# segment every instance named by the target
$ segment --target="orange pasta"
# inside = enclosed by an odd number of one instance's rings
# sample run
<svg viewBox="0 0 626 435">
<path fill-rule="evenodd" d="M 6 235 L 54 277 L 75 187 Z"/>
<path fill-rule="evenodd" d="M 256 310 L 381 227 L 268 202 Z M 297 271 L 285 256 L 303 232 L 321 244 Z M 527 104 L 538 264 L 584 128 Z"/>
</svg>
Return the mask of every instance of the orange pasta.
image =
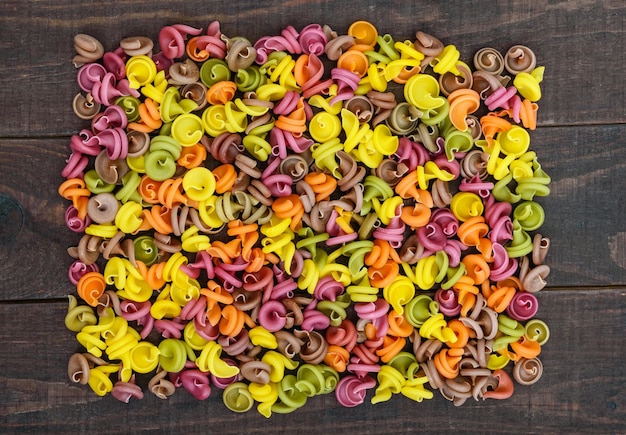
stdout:
<svg viewBox="0 0 626 435">
<path fill-rule="evenodd" d="M 484 295 L 487 299 L 487 306 L 491 308 L 498 313 L 503 312 L 508 306 L 516 292 L 515 288 L 506 286 L 501 287 L 499 286 L 491 286 L 489 296 Z"/>
<path fill-rule="evenodd" d="M 524 99 L 521 103 L 518 115 L 519 119 L 524 127 L 530 130 L 535 130 L 536 128 L 538 105 L 534 103 L 527 99 Z M 497 116 L 502 117 L 507 116 L 510 118 L 515 119 L 515 112 L 513 108 L 508 109 L 493 113 Z"/>
<path fill-rule="evenodd" d="M 223 308 L 221 314 L 221 318 L 219 322 L 219 330 L 221 334 L 230 337 L 234 337 L 240 333 L 244 326 L 246 320 L 243 312 L 239 310 L 233 305 L 228 305 Z"/>
<path fill-rule="evenodd" d="M 396 83 L 403 85 L 413 76 L 421 72 L 420 66 L 413 66 L 415 67 L 408 66 L 404 66 L 397 76 L 391 79 Z"/>
<path fill-rule="evenodd" d="M 212 172 L 216 182 L 215 188 L 216 194 L 221 194 L 231 191 L 237 179 L 237 173 L 233 165 L 229 164 L 223 164 L 214 169 Z"/>
<path fill-rule="evenodd" d="M 262 248 L 256 247 L 251 250 L 249 259 L 247 260 L 249 263 L 245 270 L 246 272 L 253 273 L 259 271 L 267 261 L 273 264 L 277 264 L 279 260 L 277 256 L 272 253 L 265 254 L 262 250 Z"/>
<path fill-rule="evenodd" d="M 474 306 L 476 302 L 476 296 L 479 292 L 479 288 L 475 286 L 473 279 L 466 275 L 462 275 L 453 286 L 453 288 L 458 294 L 457 298 L 458 302 L 461 306 L 461 314 L 466 317 L 469 312 Z M 490 283 L 487 279 L 486 284 Z"/>
<path fill-rule="evenodd" d="M 197 43 L 200 37 L 196 36 L 189 39 L 186 44 L 186 52 L 189 57 L 193 60 L 197 62 L 203 62 L 209 58 L 211 54 L 207 51 L 198 48 Z"/>
<path fill-rule="evenodd" d="M 350 353 L 344 348 L 340 346 L 336 345 L 329 345 L 328 352 L 324 358 L 324 362 L 330 367 L 337 371 L 337 372 L 342 373 L 346 371 L 346 368 L 350 358 Z"/>
<path fill-rule="evenodd" d="M 513 361 L 517 361 L 521 358 L 531 359 L 535 358 L 540 354 L 541 350 L 540 344 L 536 341 L 530 340 L 526 336 L 522 336 L 520 339 L 509 344 L 515 355 L 508 355 Z"/>
<path fill-rule="evenodd" d="M 104 277 L 101 273 L 93 271 L 95 272 L 89 272 L 82 276 L 77 285 L 77 292 L 80 297 L 91 306 L 94 307 L 98 305 L 98 300 L 103 294 L 106 288 L 106 283 Z"/>
<path fill-rule="evenodd" d="M 207 309 L 213 308 L 216 304 L 220 303 L 225 304 L 233 304 L 233 299 L 232 295 L 224 290 L 222 286 L 218 285 L 215 281 L 209 280 L 207 283 L 207 288 L 200 289 L 200 294 L 204 295 L 207 300 Z"/>
<path fill-rule="evenodd" d="M 209 88 L 206 93 L 206 100 L 209 104 L 214 105 L 223 105 L 232 100 L 235 95 L 237 90 L 237 86 L 235 82 L 229 81 L 221 81 L 214 84 Z"/>
<path fill-rule="evenodd" d="M 162 121 L 158 105 L 150 98 L 146 98 L 144 102 L 140 104 L 138 109 L 140 118 L 140 121 L 136 122 L 132 122 L 128 124 L 127 129 L 146 133 L 150 133 L 161 127 Z"/>
<path fill-rule="evenodd" d="M 437 371 L 444 377 L 448 379 L 453 379 L 457 377 L 459 372 L 459 368 L 458 364 L 462 358 L 464 352 L 462 348 L 453 348 L 451 349 L 443 349 L 437 354 L 433 358 Z"/>
<path fill-rule="evenodd" d="M 389 259 L 397 263 L 402 263 L 396 251 L 390 246 L 388 241 L 380 239 L 375 239 L 374 245 L 369 253 L 364 256 L 364 264 L 367 266 L 371 266 L 375 268 L 383 268 Z"/>
<path fill-rule="evenodd" d="M 476 246 L 476 247 L 483 257 L 487 262 L 492 262 L 493 260 L 493 256 L 492 241 L 487 238 L 482 238 Z"/>
<path fill-rule="evenodd" d="M 536 130 L 537 117 L 538 105 L 528 99 L 524 99 L 520 108 L 519 116 L 523 126 L 531 130 Z"/>
<path fill-rule="evenodd" d="M 206 250 L 212 257 L 217 257 L 223 261 L 224 263 L 231 264 L 234 259 L 241 253 L 241 244 L 239 240 L 235 239 L 227 243 L 219 241 L 215 241 L 210 245 L 212 246 Z"/>
<path fill-rule="evenodd" d="M 292 194 L 288 196 L 275 199 L 271 206 L 276 216 L 282 219 L 291 218 L 290 227 L 294 231 L 300 228 L 303 215 L 304 215 L 304 207 L 299 196 L 295 194 Z"/>
<path fill-rule="evenodd" d="M 73 205 L 78 210 L 78 217 L 83 221 L 87 215 L 87 208 L 89 197 L 91 193 L 85 186 L 85 182 L 79 178 L 72 178 L 63 182 L 58 188 L 58 192 L 64 199 L 71 200 Z"/>
<path fill-rule="evenodd" d="M 383 339 L 383 344 L 381 348 L 377 349 L 375 353 L 379 356 L 382 362 L 387 363 L 393 359 L 397 355 L 401 352 L 404 347 L 406 343 L 406 339 L 401 337 L 394 337 L 387 334 Z"/>
<path fill-rule="evenodd" d="M 409 337 L 413 333 L 414 329 L 413 325 L 408 322 L 405 316 L 398 313 L 394 310 L 391 310 L 388 316 L 389 329 L 388 334 L 395 337 Z"/>
<path fill-rule="evenodd" d="M 463 349 L 466 345 L 470 337 L 470 329 L 466 326 L 458 319 L 454 319 L 448 322 L 448 327 L 453 331 L 457 338 L 457 341 L 453 343 L 448 341 L 447 345 L 451 348 L 456 349 Z"/>
<path fill-rule="evenodd" d="M 137 268 L 144 280 L 153 290 L 157 290 L 162 288 L 166 283 L 165 279 L 163 277 L 163 270 L 165 266 L 165 262 L 156 263 L 152 265 L 148 268 L 143 262 L 137 260 Z"/>
<path fill-rule="evenodd" d="M 297 84 L 302 87 L 306 83 L 311 79 L 310 75 L 310 69 L 308 68 L 310 56 L 306 54 L 302 54 L 296 59 L 295 64 L 293 70 L 293 74 Z"/>
<path fill-rule="evenodd" d="M 465 266 L 466 270 L 466 275 L 470 277 L 474 282 L 474 283 L 479 285 L 489 278 L 490 273 L 490 269 L 485 259 L 482 255 L 476 254 L 470 254 L 465 256 L 462 260 L 462 262 Z"/>
<path fill-rule="evenodd" d="M 294 111 L 288 115 L 280 115 L 276 121 L 275 126 L 285 131 L 291 132 L 297 137 L 301 136 L 307 129 L 306 122 L 306 115 L 302 98 L 300 98 Z"/>
<path fill-rule="evenodd" d="M 319 202 L 330 197 L 330 196 L 335 190 L 337 186 L 337 180 L 333 177 L 328 174 L 323 173 L 319 172 L 311 172 L 304 177 L 304 181 L 311 186 L 312 189 L 315 194 L 316 202 Z"/>
<path fill-rule="evenodd" d="M 478 246 L 482 238 L 486 236 L 489 231 L 489 226 L 485 222 L 484 216 L 473 216 L 462 223 L 458 229 L 457 235 L 462 243 L 468 246 Z"/>
<path fill-rule="evenodd" d="M 404 199 L 413 198 L 419 203 L 430 209 L 434 206 L 432 195 L 428 190 L 420 189 L 418 187 L 418 175 L 417 171 L 411 171 L 403 177 L 395 187 L 395 192 Z"/>
<path fill-rule="evenodd" d="M 368 276 L 372 287 L 383 288 L 391 283 L 395 279 L 399 272 L 399 264 L 391 260 L 387 260 L 385 264 L 381 267 L 370 266 L 368 269 Z"/>
<path fill-rule="evenodd" d="M 450 104 L 449 113 L 449 117 L 454 127 L 461 131 L 467 130 L 468 126 L 466 120 L 467 116 L 477 110 L 480 106 L 480 96 L 475 90 L 462 88 L 449 93 L 448 100 Z"/>
<path fill-rule="evenodd" d="M 511 276 L 503 280 L 497 281 L 497 285 L 501 287 L 504 286 L 512 287 L 513 288 L 517 291 L 522 291 L 522 284 L 518 276 Z"/>
<path fill-rule="evenodd" d="M 193 205 L 194 202 L 197 208 L 196 202 L 190 200 L 182 191 L 182 187 L 183 179 L 181 177 L 173 179 L 167 179 L 160 184 L 157 195 L 159 202 L 169 208 L 173 208 L 176 204 Z"/>
<path fill-rule="evenodd" d="M 431 209 L 426 206 L 418 203 L 413 206 L 407 206 L 403 207 L 401 212 L 400 219 L 407 225 L 413 229 L 415 229 L 423 227 L 429 223 L 431 216 Z"/>
<path fill-rule="evenodd" d="M 181 154 L 177 161 L 179 165 L 188 169 L 191 169 L 199 166 L 206 160 L 207 154 L 206 148 L 200 144 L 196 144 L 188 147 L 182 147 Z"/>
<path fill-rule="evenodd" d="M 174 231 L 171 222 L 171 209 L 165 206 L 155 205 L 148 209 L 144 209 L 143 212 L 144 221 L 138 231 L 147 230 L 151 228 L 155 229 L 158 233 L 167 235 Z"/>
<path fill-rule="evenodd" d="M 239 220 L 228 222 L 228 229 L 227 234 L 230 236 L 236 236 L 241 242 L 242 249 L 241 254 L 244 261 L 249 261 L 252 255 L 252 251 L 254 246 L 260 237 L 257 231 L 259 225 L 254 223 L 252 224 L 245 225 Z"/>
<path fill-rule="evenodd" d="M 162 182 L 156 181 L 152 179 L 145 174 L 141 179 L 140 183 L 137 189 L 142 198 L 142 200 L 149 204 L 158 204 L 159 202 L 158 193 L 161 186 Z"/>
<path fill-rule="evenodd" d="M 337 67 L 353 72 L 362 78 L 367 74 L 369 63 L 367 56 L 362 52 L 371 50 L 371 47 L 365 45 L 357 46 L 355 45 L 340 56 L 337 62 Z"/>
<path fill-rule="evenodd" d="M 489 146 L 491 146 L 493 142 L 493 138 L 499 133 L 509 130 L 512 126 L 512 124 L 506 120 L 499 117 L 491 113 L 487 115 L 480 118 L 480 122 L 485 138 Z"/>
</svg>

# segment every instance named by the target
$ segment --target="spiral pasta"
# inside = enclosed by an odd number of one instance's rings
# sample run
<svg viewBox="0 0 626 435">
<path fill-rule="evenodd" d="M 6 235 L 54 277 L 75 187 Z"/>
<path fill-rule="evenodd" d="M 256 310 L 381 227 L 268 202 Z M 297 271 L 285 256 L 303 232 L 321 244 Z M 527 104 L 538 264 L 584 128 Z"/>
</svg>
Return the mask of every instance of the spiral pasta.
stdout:
<svg viewBox="0 0 626 435">
<path fill-rule="evenodd" d="M 223 34 L 217 21 L 202 29 L 179 24 L 163 27 L 156 43 L 147 37 L 126 37 L 115 50 L 105 53 L 102 44 L 86 34 L 75 37 L 80 92 L 73 100 L 74 112 L 90 126 L 74 136 L 58 193 L 70 203 L 64 215 L 69 229 L 83 236 L 68 252 L 74 259 L 68 275 L 79 297 L 70 296 L 65 322 L 86 352 L 72 355 L 67 371 L 71 381 L 89 385 L 96 392 L 126 402 L 144 397 L 140 375 L 153 373 L 146 387 L 163 400 L 182 387 L 200 401 L 219 388 L 226 408 L 243 413 L 255 407 L 263 416 L 296 411 L 315 396 L 333 392 L 342 406 L 358 406 L 371 390 L 371 403 L 380 403 L 399 393 L 416 402 L 432 398 L 434 389 L 458 406 L 468 399 L 504 399 L 513 393 L 513 381 L 527 386 L 541 377 L 540 351 L 550 335 L 546 324 L 535 317 L 550 268 L 545 262 L 550 240 L 536 233 L 547 217 L 540 199 L 550 193 L 550 178 L 538 162 L 529 131 L 535 128 L 544 71 L 529 48 L 515 45 L 503 55 L 490 47 L 477 51 L 471 66 L 462 61 L 458 49 L 418 30 L 413 40 L 395 40 L 366 21 L 356 21 L 342 34 L 315 23 L 298 30 L 291 26 L 255 42 Z M 512 364 L 512 379 L 503 369 Z"/>
</svg>

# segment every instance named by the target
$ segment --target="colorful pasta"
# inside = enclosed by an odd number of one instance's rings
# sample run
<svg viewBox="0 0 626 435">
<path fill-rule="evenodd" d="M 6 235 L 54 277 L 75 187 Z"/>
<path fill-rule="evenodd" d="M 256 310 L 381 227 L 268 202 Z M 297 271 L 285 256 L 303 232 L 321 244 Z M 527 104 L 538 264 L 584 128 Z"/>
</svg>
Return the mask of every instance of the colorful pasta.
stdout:
<svg viewBox="0 0 626 435">
<path fill-rule="evenodd" d="M 503 55 L 491 48 L 480 49 L 469 66 L 456 48 L 418 30 L 414 40 L 399 41 L 365 21 L 356 21 L 342 34 L 315 23 L 298 30 L 291 26 L 255 42 L 223 34 L 217 21 L 203 29 L 177 24 L 162 28 L 156 41 L 146 37 L 127 37 L 110 53 L 90 35 L 75 37 L 78 94 L 73 101 L 74 112 L 89 125 L 73 136 L 59 194 L 70 203 L 64 215 L 68 229 L 83 236 L 68 252 L 74 259 L 68 274 L 78 297 L 70 296 L 65 322 L 86 352 L 73 354 L 68 365 L 69 379 L 125 402 L 143 397 L 145 388 L 163 400 L 181 388 L 202 401 L 218 388 L 227 409 L 244 413 L 254 407 L 264 416 L 296 411 L 315 396 L 333 392 L 342 406 L 384 402 L 399 393 L 417 402 L 432 398 L 434 389 L 458 406 L 468 399 L 505 399 L 513 393 L 514 381 L 524 386 L 536 382 L 544 371 L 538 357 L 550 334 L 546 324 L 535 317 L 550 268 L 545 262 L 550 240 L 536 233 L 547 217 L 540 199 L 549 194 L 550 178 L 531 149 L 531 131 L 535 128 L 544 71 L 529 48 L 516 45 Z M 151 376 L 144 387 L 138 374 Z"/>
</svg>

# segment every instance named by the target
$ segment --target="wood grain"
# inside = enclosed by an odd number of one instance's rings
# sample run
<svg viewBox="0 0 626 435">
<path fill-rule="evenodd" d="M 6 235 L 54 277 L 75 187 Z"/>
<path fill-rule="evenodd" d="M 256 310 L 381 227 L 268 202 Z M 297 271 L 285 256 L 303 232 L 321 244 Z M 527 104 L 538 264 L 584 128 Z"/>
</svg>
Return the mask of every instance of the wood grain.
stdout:
<svg viewBox="0 0 626 435">
<path fill-rule="evenodd" d="M 195 432 L 207 427 L 219 427 L 220 433 L 292 433 L 296 432 L 381 434 L 410 433 L 422 428 L 430 433 L 468 432 L 473 429 L 482 433 L 561 433 L 574 432 L 623 433 L 626 429 L 626 382 L 626 367 L 623 363 L 624 331 L 626 327 L 626 288 L 612 290 L 554 291 L 539 293 L 540 309 L 538 316 L 551 326 L 551 339 L 544 347 L 541 357 L 545 371 L 539 382 L 531 387 L 517 386 L 514 396 L 504 401 L 469 402 L 457 409 L 437 394 L 433 400 L 416 403 L 401 396 L 393 397 L 391 401 L 374 406 L 369 404 L 372 392 L 368 394 L 366 403 L 354 409 L 340 408 L 333 395 L 309 399 L 306 407 L 288 415 L 275 415 L 267 421 L 254 410 L 244 414 L 234 414 L 225 408 L 217 388 L 206 402 L 199 402 L 182 390 L 164 402 L 148 393 L 143 400 L 124 404 L 110 397 L 98 398 L 86 387 L 72 385 L 66 377 L 66 361 L 79 348 L 72 333 L 64 329 L 61 320 L 64 315 L 65 303 L 0 304 L 0 431 L 26 430 L 40 432 L 96 432 L 104 430 L 115 433 L 134 429 Z M 138 381 L 145 389 L 145 378 Z"/>
<path fill-rule="evenodd" d="M 72 39 L 76 33 L 85 32 L 101 39 L 107 50 L 113 50 L 124 36 L 146 35 L 156 40 L 160 27 L 178 22 L 200 26 L 219 20 L 225 33 L 230 36 L 243 35 L 253 40 L 267 34 L 278 34 L 287 24 L 300 28 L 311 23 L 328 24 L 342 34 L 355 19 L 368 19 L 378 26 L 380 33 L 391 33 L 396 39 L 413 38 L 416 30 L 426 31 L 459 48 L 465 61 L 469 61 L 477 49 L 488 45 L 505 52 L 512 45 L 523 43 L 531 47 L 546 70 L 539 122 L 543 125 L 626 123 L 625 96 L 621 68 L 614 66 L 624 64 L 626 3 L 617 1 L 601 2 L 592 0 L 558 1 L 506 0 L 486 7 L 483 1 L 419 2 L 370 0 L 353 2 L 349 8 L 338 8 L 334 1 L 217 1 L 208 6 L 206 2 L 174 0 L 166 3 L 145 1 L 114 3 L 81 0 L 68 3 L 60 0 L 40 2 L 12 0 L 0 5 L 0 58 L 9 60 L 0 64 L 0 87 L 4 90 L 0 105 L 0 137 L 69 135 L 77 131 L 80 124 L 71 111 L 71 99 L 78 91 L 71 59 L 74 55 Z"/>
<path fill-rule="evenodd" d="M 131 433 L 147 431 L 174 433 L 362 433 L 366 434 L 433 433 L 626 433 L 626 366 L 623 361 L 626 323 L 626 184 L 626 88 L 622 74 L 626 67 L 626 2 L 619 0 L 457 0 L 443 1 L 357 0 L 347 3 L 325 0 L 252 0 L 94 2 L 87 0 L 6 0 L 0 4 L 0 214 L 0 433 Z M 75 291 L 65 273 L 71 261 L 65 250 L 80 239 L 62 224 L 67 202 L 57 195 L 70 137 L 87 125 L 71 112 L 71 100 L 78 90 L 75 80 L 73 36 L 81 32 L 93 34 L 111 51 L 126 36 L 146 35 L 156 39 L 162 25 L 184 23 L 203 27 L 217 19 L 228 36 L 244 35 L 253 40 L 292 25 L 299 29 L 310 23 L 328 24 L 341 34 L 355 19 L 369 20 L 397 39 L 413 38 L 416 30 L 426 31 L 457 47 L 466 61 L 482 46 L 491 46 L 503 52 L 516 43 L 529 45 L 546 68 L 539 113 L 539 128 L 531 134 L 532 146 L 552 180 L 550 197 L 538 199 L 548 214 L 541 233 L 551 238 L 549 288 L 539 293 L 539 315 L 551 328 L 552 335 L 541 356 L 546 374 L 535 386 L 517 388 L 513 397 L 505 401 L 471 402 L 457 409 L 440 397 L 418 404 L 401 397 L 377 406 L 365 404 L 353 410 L 340 407 L 332 395 L 311 399 L 303 410 L 266 420 L 254 411 L 239 415 L 226 410 L 216 389 L 206 402 L 199 402 L 182 390 L 165 402 L 149 395 L 142 401 L 121 404 L 111 397 L 99 398 L 86 387 L 72 385 L 66 377 L 67 358 L 81 347 L 63 324 L 67 294 Z"/>
</svg>

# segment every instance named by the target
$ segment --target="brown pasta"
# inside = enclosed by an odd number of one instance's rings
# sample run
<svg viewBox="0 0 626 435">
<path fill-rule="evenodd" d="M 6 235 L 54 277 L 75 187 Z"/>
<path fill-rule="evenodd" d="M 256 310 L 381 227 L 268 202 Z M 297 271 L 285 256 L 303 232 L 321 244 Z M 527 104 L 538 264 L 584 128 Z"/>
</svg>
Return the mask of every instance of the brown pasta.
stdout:
<svg viewBox="0 0 626 435">
<path fill-rule="evenodd" d="M 374 111 L 375 115 L 371 122 L 374 127 L 387 119 L 391 114 L 393 109 L 397 104 L 395 96 L 392 92 L 380 92 L 372 90 L 366 94 L 375 109 Z"/>
<path fill-rule="evenodd" d="M 95 117 L 99 113 L 101 109 L 101 105 L 94 100 L 93 96 L 89 93 L 85 96 L 81 93 L 77 93 L 73 100 L 72 105 L 73 110 L 76 115 L 81 119 L 85 120 L 89 120 Z"/>
<path fill-rule="evenodd" d="M 501 82 L 498 77 L 488 72 L 479 70 L 473 72 L 473 80 L 472 89 L 479 94 L 481 99 L 486 99 L 489 95 L 502 86 L 503 86 Z"/>
<path fill-rule="evenodd" d="M 533 51 L 528 47 L 521 45 L 515 45 L 509 49 L 504 57 L 504 64 L 507 71 L 512 74 L 515 75 L 521 72 L 525 72 L 530 73 L 536 67 L 536 57 Z"/>
<path fill-rule="evenodd" d="M 257 168 L 257 161 L 243 154 L 237 154 L 234 160 L 235 166 L 241 171 L 246 174 L 250 177 L 256 179 L 260 178 L 262 174 L 261 170 Z"/>
<path fill-rule="evenodd" d="M 416 129 L 411 136 L 413 136 L 414 140 L 419 143 L 423 144 L 426 149 L 432 152 L 437 152 L 438 147 L 434 141 L 439 137 L 439 130 L 436 125 L 428 126 L 422 123 L 419 123 Z"/>
<path fill-rule="evenodd" d="M 107 260 L 114 256 L 122 256 L 129 259 L 132 265 L 136 266 L 136 262 L 134 250 L 134 242 L 130 239 L 123 240 L 125 236 L 125 232 L 119 231 L 110 239 L 101 241 L 99 248 L 99 250 L 103 257 Z"/>
<path fill-rule="evenodd" d="M 504 70 L 505 66 L 502 54 L 494 48 L 484 47 L 476 52 L 473 59 L 474 65 L 477 70 L 485 71 L 495 76 L 500 75 Z"/>
<path fill-rule="evenodd" d="M 419 240 L 416 234 L 412 234 L 404 240 L 399 252 L 399 256 L 402 261 L 408 264 L 412 265 L 417 263 L 422 256 L 424 251 L 424 247 L 419 243 Z"/>
<path fill-rule="evenodd" d="M 98 303 L 97 310 L 99 316 L 102 317 L 108 308 L 112 308 L 117 316 L 122 316 L 122 311 L 120 305 L 120 300 L 115 291 L 111 290 L 105 290 L 102 296 L 98 299 Z"/>
<path fill-rule="evenodd" d="M 453 91 L 460 89 L 471 89 L 473 84 L 473 76 L 471 70 L 464 65 L 461 64 L 457 65 L 457 70 L 461 73 L 460 77 L 450 72 L 447 72 L 439 76 L 439 81 L 441 92 L 446 96 L 450 95 Z"/>
<path fill-rule="evenodd" d="M 68 254 L 72 257 L 78 259 L 86 265 L 90 265 L 96 262 L 100 255 L 99 247 L 102 240 L 102 238 L 85 234 L 80 240 L 78 246 L 68 248 Z"/>
<path fill-rule="evenodd" d="M 175 85 L 189 85 L 198 82 L 200 75 L 199 69 L 196 63 L 189 59 L 187 59 L 181 62 L 176 62 L 171 65 L 169 69 L 170 78 L 168 80 L 169 83 Z"/>
<path fill-rule="evenodd" d="M 404 163 L 399 163 L 394 160 L 390 159 L 384 159 L 374 171 L 374 174 L 381 179 L 391 187 L 395 187 L 399 182 L 402 178 L 402 177 L 408 173 L 409 169 Z"/>
<path fill-rule="evenodd" d="M 94 168 L 99 177 L 107 184 L 116 184 L 121 181 L 123 176 L 130 171 L 125 159 L 112 160 L 107 157 L 106 150 L 102 150 L 96 157 L 94 164 Z"/>
<path fill-rule="evenodd" d="M 256 57 L 256 51 L 252 45 L 247 39 L 239 37 L 235 38 L 226 38 L 223 34 L 221 39 L 225 39 L 227 50 L 226 58 L 225 59 L 230 70 L 236 72 L 241 69 L 245 69 L 252 65 Z"/>
<path fill-rule="evenodd" d="M 90 365 L 87 359 L 84 354 L 80 353 L 74 353 L 70 358 L 68 362 L 68 375 L 69 379 L 73 382 L 78 383 L 85 385 L 89 382 L 89 375 Z"/>
<path fill-rule="evenodd" d="M 87 210 L 88 210 L 88 215 L 91 219 L 93 221 L 99 224 L 104 224 L 113 222 L 120 206 L 118 201 L 112 193 L 100 193 L 89 198 Z"/>
<path fill-rule="evenodd" d="M 176 390 L 176 386 L 170 381 L 165 377 L 169 374 L 165 370 L 160 370 L 152 377 L 148 383 L 148 388 L 154 395 L 160 399 L 166 399 L 173 394 Z"/>
<path fill-rule="evenodd" d="M 304 342 L 303 343 L 299 356 L 304 362 L 315 365 L 321 363 L 328 352 L 328 343 L 321 333 L 314 331 L 308 332 L 308 331 L 295 330 L 294 335 Z"/>
<path fill-rule="evenodd" d="M 532 262 L 536 265 L 542 265 L 544 262 L 549 250 L 550 244 L 550 239 L 542 236 L 541 234 L 537 233 L 533 238 Z"/>
<path fill-rule="evenodd" d="M 443 43 L 438 39 L 427 33 L 421 31 L 417 31 L 415 37 L 416 35 L 416 40 L 414 42 L 414 47 L 419 51 L 424 54 L 425 58 L 421 61 L 420 66 L 421 70 L 425 70 L 424 69 L 435 57 L 441 53 L 444 47 Z"/>
<path fill-rule="evenodd" d="M 528 359 L 522 358 L 515 362 L 512 373 L 515 380 L 522 385 L 531 385 L 537 382 L 541 377 L 543 373 L 543 366 L 541 362 L 538 358 Z"/>
<path fill-rule="evenodd" d="M 242 329 L 238 335 L 234 337 L 225 336 L 223 335 L 218 338 L 218 343 L 222 346 L 224 353 L 225 351 L 228 355 L 235 356 L 242 354 L 250 350 L 253 346 L 250 341 L 248 333 L 246 329 Z"/>
<path fill-rule="evenodd" d="M 143 55 L 151 57 L 153 53 L 154 42 L 149 38 L 144 36 L 136 36 L 134 37 L 129 37 L 125 38 L 120 41 L 120 46 L 124 52 L 128 56 L 136 56 Z"/>
<path fill-rule="evenodd" d="M 336 61 L 343 53 L 351 48 L 355 43 L 353 37 L 349 35 L 341 35 L 329 40 L 325 47 L 325 53 L 329 60 Z"/>
<path fill-rule="evenodd" d="M 290 359 L 292 359 L 301 352 L 304 341 L 298 338 L 291 332 L 284 330 L 281 330 L 274 332 L 278 345 L 278 351 L 285 356 Z"/>
<path fill-rule="evenodd" d="M 472 397 L 472 386 L 469 381 L 462 377 L 458 377 L 454 379 L 446 379 L 440 390 L 441 395 L 448 400 L 453 402 L 454 406 L 460 406 L 464 404 L 468 398 Z"/>
<path fill-rule="evenodd" d="M 522 280 L 522 285 L 523 289 L 531 293 L 535 293 L 541 290 L 545 287 L 547 283 L 545 280 L 550 272 L 550 267 L 546 265 L 542 264 L 531 269 L 525 274 Z"/>
<path fill-rule="evenodd" d="M 77 34 L 74 38 L 74 47 L 77 54 L 73 59 L 73 63 L 76 68 L 78 68 L 84 64 L 94 62 L 102 58 L 104 54 L 104 48 L 100 41 L 92 36 L 85 34 Z"/>
<path fill-rule="evenodd" d="M 286 298 L 281 301 L 287 310 L 286 317 L 286 321 L 285 328 L 290 329 L 296 326 L 301 326 L 304 319 L 304 317 L 302 309 L 298 303 L 292 298 Z"/>
<path fill-rule="evenodd" d="M 141 156 L 145 154 L 148 150 L 150 146 L 150 138 L 147 133 L 134 130 L 130 130 L 127 134 L 128 146 L 128 157 L 132 158 Z"/>
<path fill-rule="evenodd" d="M 170 254 L 174 253 L 179 252 L 182 248 L 181 242 L 177 239 L 173 237 L 155 232 L 153 237 L 156 245 L 159 250 L 159 257 L 160 257 L 166 254 Z"/>
<path fill-rule="evenodd" d="M 471 179 L 477 175 L 483 180 L 488 176 L 487 166 L 489 155 L 479 150 L 472 150 L 465 155 L 461 162 L 461 175 L 466 179 Z"/>
<path fill-rule="evenodd" d="M 413 353 L 419 363 L 423 363 L 429 360 L 441 350 L 444 344 L 440 341 L 435 339 L 429 339 L 423 340 L 419 334 L 417 330 L 414 330 L 411 336 L 412 347 Z"/>
<path fill-rule="evenodd" d="M 433 183 L 431 190 L 431 194 L 433 199 L 434 206 L 440 208 L 445 207 L 450 204 L 453 196 L 451 192 L 450 193 L 449 183 L 443 180 L 437 179 Z"/>
<path fill-rule="evenodd" d="M 394 107 L 385 121 L 392 133 L 405 136 L 408 135 L 414 131 L 422 114 L 416 107 L 405 102 L 401 102 Z"/>
<path fill-rule="evenodd" d="M 207 86 L 200 82 L 195 82 L 193 83 L 185 84 L 179 91 L 182 98 L 188 99 L 193 101 L 197 104 L 196 111 L 203 110 L 208 103 L 206 99 Z"/>
<path fill-rule="evenodd" d="M 271 368 L 268 364 L 261 361 L 255 360 L 243 362 L 240 367 L 240 372 L 244 379 L 248 380 L 248 381 L 264 385 L 268 384 L 270 381 L 270 374 Z"/>
<path fill-rule="evenodd" d="M 279 172 L 282 174 L 289 175 L 292 179 L 294 184 L 303 179 L 309 172 L 309 166 L 306 160 L 302 156 L 298 155 L 289 155 L 281 161 L 279 168 Z"/>
<path fill-rule="evenodd" d="M 364 167 L 358 165 L 353 157 L 343 151 L 338 151 L 337 155 L 339 167 L 339 171 L 341 174 L 341 178 L 337 183 L 341 191 L 348 191 L 363 180 L 366 174 L 366 171 Z"/>
<path fill-rule="evenodd" d="M 242 143 L 242 137 L 236 133 L 225 132 L 213 139 L 209 139 L 206 135 L 202 137 L 201 142 L 205 147 L 212 157 L 222 163 L 234 163 L 236 159 L 244 150 Z"/>
<path fill-rule="evenodd" d="M 345 102 L 344 108 L 353 112 L 361 123 L 368 123 L 372 119 L 374 112 L 374 107 L 372 103 L 367 96 L 362 95 L 358 95 L 353 97 Z"/>
</svg>

